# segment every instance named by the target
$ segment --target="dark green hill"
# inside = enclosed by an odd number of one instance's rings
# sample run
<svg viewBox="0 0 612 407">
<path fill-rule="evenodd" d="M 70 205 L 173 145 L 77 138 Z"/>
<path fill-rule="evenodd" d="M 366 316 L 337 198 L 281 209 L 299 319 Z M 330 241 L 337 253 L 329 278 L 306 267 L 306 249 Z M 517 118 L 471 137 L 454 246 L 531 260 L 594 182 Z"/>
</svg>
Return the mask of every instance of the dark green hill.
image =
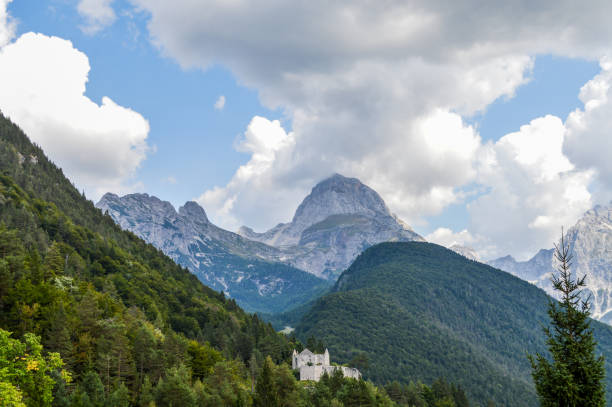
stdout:
<svg viewBox="0 0 612 407">
<path fill-rule="evenodd" d="M 128 386 L 133 401 L 147 379 L 153 384 L 172 370 L 187 366 L 197 373 L 196 355 L 213 355 L 212 364 L 218 359 L 215 353 L 188 340 L 193 339 L 202 344 L 208 342 L 228 360 L 250 361 L 252 354 L 260 364 L 267 354 L 277 363 L 289 357 L 292 347 L 287 339 L 257 317 L 246 313 L 222 294 L 202 285 L 194 275 L 133 234 L 120 229 L 109 216 L 104 215 L 84 198 L 56 166 L 47 159 L 41 149 L 31 143 L 22 131 L 0 114 L 0 328 L 11 332 L 15 339 L 29 332 L 41 337 L 45 350 L 59 352 L 74 380 L 71 389 L 80 388 L 82 379 L 100 376 L 108 396 L 115 389 L 123 391 L 121 386 Z"/>
<path fill-rule="evenodd" d="M 462 386 L 473 401 L 485 405 L 489 398 L 505 406 L 537 406 L 526 353 L 545 352 L 545 339 L 541 327 L 549 322 L 546 312 L 549 298 L 542 290 L 507 273 L 468 259 L 438 245 L 418 242 L 384 243 L 365 250 L 340 277 L 331 293 L 317 300 L 309 312 L 304 315 L 296 331 L 300 338 L 317 337 L 330 347 L 330 352 L 343 363 L 364 352 L 369 361 L 369 368 L 365 370 L 366 376 L 376 382 L 419 380 L 429 383 L 439 377 L 443 377 Z M 593 321 L 592 326 L 599 344 L 598 351 L 605 355 L 607 371 L 612 372 L 612 327 Z M 612 388 L 612 379 L 608 375 L 607 387 Z"/>
</svg>

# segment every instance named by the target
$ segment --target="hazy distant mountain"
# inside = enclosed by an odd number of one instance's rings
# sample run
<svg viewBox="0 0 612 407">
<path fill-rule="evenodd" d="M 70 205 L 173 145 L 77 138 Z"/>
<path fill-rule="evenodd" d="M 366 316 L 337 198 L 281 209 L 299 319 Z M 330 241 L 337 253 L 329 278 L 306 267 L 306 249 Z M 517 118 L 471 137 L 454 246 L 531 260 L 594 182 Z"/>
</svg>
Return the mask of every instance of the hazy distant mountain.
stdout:
<svg viewBox="0 0 612 407">
<path fill-rule="evenodd" d="M 508 272 L 522 279 L 537 285 L 545 289 L 550 293 L 550 287 L 546 284 L 553 272 L 553 249 L 541 249 L 536 255 L 527 261 L 521 262 L 517 261 L 510 255 L 487 262 L 492 266 Z"/>
<path fill-rule="evenodd" d="M 122 228 L 129 230 L 160 249 L 178 263 L 186 267 L 195 274 L 207 285 L 218 290 L 222 290 L 235 299 L 242 306 L 249 311 L 277 312 L 305 302 L 320 294 L 330 284 L 304 271 L 279 262 L 281 252 L 276 248 L 246 239 L 236 234 L 217 227 L 209 221 L 203 208 L 194 202 L 188 202 L 177 212 L 171 204 L 148 194 L 132 194 L 121 197 L 114 194 L 106 193 L 96 206 L 110 215 Z"/>
<path fill-rule="evenodd" d="M 585 213 L 583 217 L 565 234 L 573 256 L 573 265 L 572 270 L 580 276 L 585 275 L 588 291 L 592 297 L 592 317 L 607 323 L 612 323 L 612 205 L 607 206 L 597 206 Z M 510 255 L 490 262 L 492 266 L 502 269 L 533 283 L 544 289 L 551 294 L 554 294 L 550 280 L 551 273 L 554 269 L 553 250 L 540 250 L 531 260 L 523 262 L 517 262 Z"/>
<path fill-rule="evenodd" d="M 476 251 L 473 248 L 464 246 L 458 244 L 454 244 L 447 248 L 471 260 L 480 262 L 481 261 L 480 257 Z"/>
<path fill-rule="evenodd" d="M 390 212 L 382 198 L 374 190 L 363 184 L 357 179 L 336 174 L 316 185 L 299 206 L 291 222 L 278 225 L 264 233 L 257 233 L 244 226 L 237 232 L 243 236 L 281 249 L 286 260 L 296 267 L 320 276 L 332 277 L 336 276 L 349 266 L 354 259 L 365 249 L 375 244 L 387 241 L 424 241 L 421 237 Z"/>
</svg>

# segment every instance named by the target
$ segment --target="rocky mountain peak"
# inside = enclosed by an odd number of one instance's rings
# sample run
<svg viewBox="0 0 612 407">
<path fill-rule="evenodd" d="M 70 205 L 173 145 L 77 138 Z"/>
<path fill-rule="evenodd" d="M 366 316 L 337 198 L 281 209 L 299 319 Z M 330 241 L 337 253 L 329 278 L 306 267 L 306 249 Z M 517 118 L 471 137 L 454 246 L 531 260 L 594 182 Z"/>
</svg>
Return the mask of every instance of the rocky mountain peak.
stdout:
<svg viewBox="0 0 612 407">
<path fill-rule="evenodd" d="M 145 193 L 135 193 L 126 195 L 122 197 L 112 193 L 106 193 L 95 206 L 104 211 L 108 211 L 112 216 L 114 212 L 124 212 L 127 207 L 133 213 L 145 217 L 176 217 L 177 213 L 175 209 L 170 202 L 163 201 L 156 197 Z"/>
<path fill-rule="evenodd" d="M 612 275 L 610 271 L 612 267 L 612 204 L 596 206 L 584 214 L 573 227 L 567 231 L 565 238 L 573 256 L 572 265 L 572 272 L 579 276 L 586 276 L 586 294 L 591 294 L 591 311 L 593 318 L 612 324 Z M 506 258 L 494 260 L 490 264 L 535 284 L 554 296 L 558 294 L 553 290 L 550 278 L 557 266 L 553 249 L 542 249 L 532 258 L 526 262 L 504 261 Z"/>
<path fill-rule="evenodd" d="M 178 212 L 181 216 L 189 218 L 197 222 L 204 223 L 209 223 L 207 216 L 204 209 L 197 203 L 193 201 L 187 201 L 184 206 L 180 207 Z"/>
<path fill-rule="evenodd" d="M 119 196 L 113 193 L 109 192 L 107 192 L 101 197 L 100 202 L 105 201 L 112 201 L 114 200 L 119 199 Z"/>
<path fill-rule="evenodd" d="M 507 255 L 500 258 L 496 259 L 496 261 L 501 261 L 514 262 L 515 264 L 516 260 L 512 255 Z"/>
<path fill-rule="evenodd" d="M 473 248 L 456 244 L 451 245 L 453 246 L 447 247 L 451 250 L 471 260 L 479 262 L 481 261 L 480 257 L 476 251 Z"/>
<path fill-rule="evenodd" d="M 239 234 L 249 239 L 254 240 L 279 248 L 292 265 L 317 275 L 333 279 L 343 270 L 365 249 L 375 244 L 387 241 L 401 241 L 424 240 L 416 233 L 411 228 L 390 212 L 380 195 L 357 179 L 345 177 L 339 174 L 334 175 L 318 183 L 298 207 L 292 221 L 288 223 L 282 223 L 263 233 L 257 233 L 246 227 L 239 228 Z"/>
<path fill-rule="evenodd" d="M 331 215 L 356 214 L 372 217 L 385 216 L 392 216 L 384 202 L 377 192 L 362 183 L 358 179 L 345 177 L 339 174 L 334 175 L 318 183 L 298 207 L 294 216 L 292 223 L 307 227 L 323 220 Z"/>
</svg>

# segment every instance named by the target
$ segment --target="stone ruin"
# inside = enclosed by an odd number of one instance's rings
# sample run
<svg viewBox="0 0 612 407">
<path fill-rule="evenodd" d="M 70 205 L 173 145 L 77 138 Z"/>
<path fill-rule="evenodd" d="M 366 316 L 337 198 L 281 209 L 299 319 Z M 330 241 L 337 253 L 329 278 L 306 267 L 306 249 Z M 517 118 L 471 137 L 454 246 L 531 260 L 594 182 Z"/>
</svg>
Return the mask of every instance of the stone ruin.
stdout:
<svg viewBox="0 0 612 407">
<path fill-rule="evenodd" d="M 293 351 L 292 360 L 292 367 L 294 370 L 299 369 L 300 375 L 300 380 L 304 380 L 319 381 L 322 375 L 326 373 L 331 376 L 337 370 L 341 370 L 344 376 L 355 379 L 361 379 L 361 374 L 358 369 L 344 366 L 334 366 L 330 364 L 330 357 L 327 348 L 323 354 L 313 354 L 309 349 L 305 349 L 299 353 L 295 350 Z"/>
</svg>

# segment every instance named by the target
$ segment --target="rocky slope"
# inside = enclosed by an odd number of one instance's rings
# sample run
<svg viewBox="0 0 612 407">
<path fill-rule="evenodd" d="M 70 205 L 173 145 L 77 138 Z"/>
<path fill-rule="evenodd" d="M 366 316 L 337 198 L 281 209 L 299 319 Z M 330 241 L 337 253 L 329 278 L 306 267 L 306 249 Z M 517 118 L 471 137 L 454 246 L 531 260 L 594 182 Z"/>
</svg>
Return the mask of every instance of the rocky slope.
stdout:
<svg viewBox="0 0 612 407">
<path fill-rule="evenodd" d="M 449 245 L 448 249 L 454 251 L 454 252 L 474 261 L 481 262 L 481 259 L 477 252 L 473 248 L 456 244 L 454 244 L 450 246 Z"/>
<path fill-rule="evenodd" d="M 592 295 L 592 317 L 607 323 L 612 323 L 612 204 L 605 206 L 597 206 L 585 214 L 566 234 L 566 239 L 570 246 L 573 257 L 572 271 L 580 276 L 585 275 L 588 289 L 586 293 Z M 553 249 L 540 251 L 531 259 L 525 262 L 518 262 L 509 256 L 495 260 L 488 264 L 501 269 L 533 283 L 544 289 L 550 294 L 554 294 L 550 280 L 550 276 L 554 269 Z"/>
<path fill-rule="evenodd" d="M 278 225 L 265 233 L 257 233 L 244 226 L 238 231 L 242 236 L 279 248 L 283 253 L 285 258 L 294 266 L 319 276 L 334 279 L 365 249 L 375 244 L 387 241 L 423 241 L 422 237 L 417 234 L 390 212 L 382 198 L 374 190 L 363 184 L 357 179 L 336 174 L 317 184 L 299 206 L 291 222 Z"/>
<path fill-rule="evenodd" d="M 205 284 L 228 293 L 247 309 L 265 312 L 276 312 L 304 302 L 329 285 L 365 249 L 380 242 L 424 240 L 393 215 L 377 193 L 354 178 L 347 178 L 337 174 L 316 185 L 300 205 L 291 223 L 281 224 L 264 233 L 256 233 L 245 226 L 236 234 L 217 227 L 209 221 L 203 208 L 194 202 L 188 202 L 177 212 L 171 204 L 146 194 L 133 194 L 122 197 L 108 193 L 96 205 L 108 213 L 122 228 L 132 231 L 196 274 Z M 319 277 L 330 280 L 324 283 Z"/>
<path fill-rule="evenodd" d="M 177 211 L 171 204 L 148 194 L 132 194 L 121 197 L 107 192 L 95 206 L 107 212 L 122 228 L 133 232 L 165 253 L 178 263 L 192 271 L 205 284 L 217 290 L 222 290 L 249 311 L 276 312 L 298 305 L 315 297 L 327 288 L 328 283 L 310 274 L 279 262 L 282 253 L 276 248 L 246 239 L 236 234 L 217 227 L 209 221 L 203 208 L 194 202 L 188 202 Z"/>
</svg>

